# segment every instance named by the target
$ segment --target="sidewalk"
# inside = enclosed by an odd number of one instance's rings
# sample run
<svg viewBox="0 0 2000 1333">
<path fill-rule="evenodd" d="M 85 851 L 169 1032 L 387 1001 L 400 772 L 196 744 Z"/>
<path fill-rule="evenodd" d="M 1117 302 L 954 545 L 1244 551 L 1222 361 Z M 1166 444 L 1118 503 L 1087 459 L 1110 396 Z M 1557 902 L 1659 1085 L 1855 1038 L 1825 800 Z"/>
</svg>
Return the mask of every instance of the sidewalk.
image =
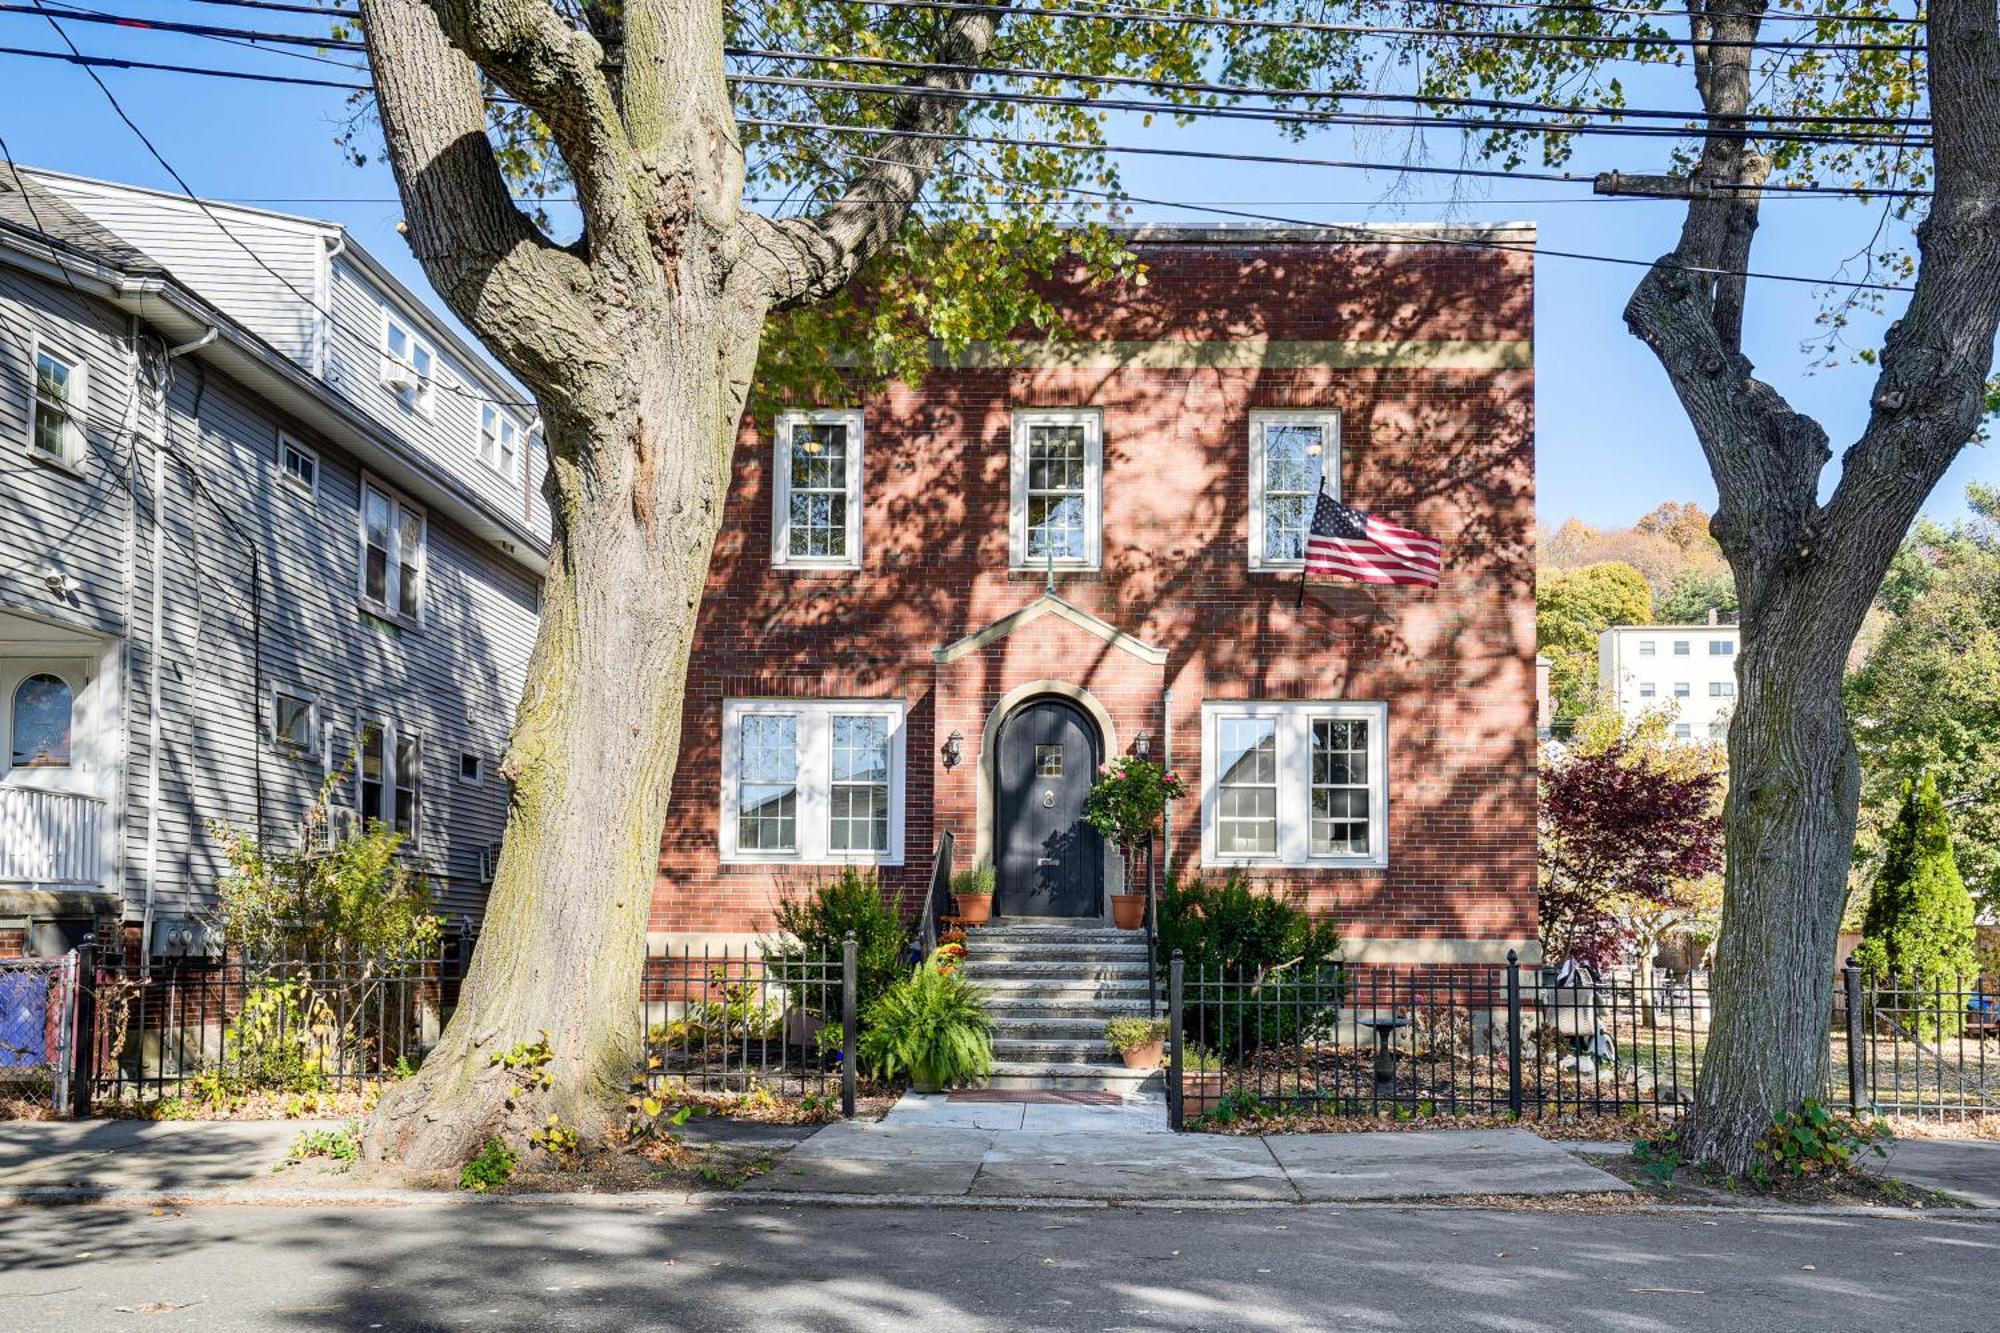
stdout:
<svg viewBox="0 0 2000 1333">
<path fill-rule="evenodd" d="M 1630 1192 L 1631 1186 L 1526 1131 L 1511 1129 L 1236 1137 L 1171 1133 L 1160 1099 L 1137 1099 L 1106 1106 L 970 1101 L 907 1094 L 881 1122 L 841 1122 L 823 1128 L 744 1189 L 784 1194 L 931 1198 L 1295 1203 L 1465 1196 Z"/>
</svg>

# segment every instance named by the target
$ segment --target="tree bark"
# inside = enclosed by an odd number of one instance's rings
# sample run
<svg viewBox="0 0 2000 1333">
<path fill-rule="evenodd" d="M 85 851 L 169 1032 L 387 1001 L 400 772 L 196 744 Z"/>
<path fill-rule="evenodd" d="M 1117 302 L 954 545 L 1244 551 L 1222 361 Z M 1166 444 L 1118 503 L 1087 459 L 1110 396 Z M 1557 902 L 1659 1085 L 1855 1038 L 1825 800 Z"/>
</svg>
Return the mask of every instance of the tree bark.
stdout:
<svg viewBox="0 0 2000 1333">
<path fill-rule="evenodd" d="M 407 212 L 412 247 L 446 302 L 536 394 L 548 435 L 554 541 L 537 640 L 504 770 L 513 785 L 502 853 L 458 1011 L 419 1073 L 387 1094 L 366 1131 L 368 1152 L 426 1168 L 463 1163 L 490 1134 L 519 1138 L 554 1115 L 589 1139 L 604 1135 L 640 1061 L 640 975 L 660 841 L 680 739 L 685 672 L 764 321 L 773 308 L 828 297 L 895 233 L 942 146 L 897 139 L 822 217 L 775 223 L 740 210 L 744 163 L 723 72 L 722 6 L 695 0 L 634 0 L 593 14 L 594 33 L 569 26 L 545 0 L 361 0 L 385 138 Z M 556 247 L 514 207 L 486 136 L 481 74 L 543 118 L 575 179 L 586 235 L 576 247 Z M 998 5 L 941 22 L 938 61 L 961 66 L 984 58 L 996 30 Z M 493 1061 L 546 1035 L 553 1056 L 544 1088 Z M 934 127 L 957 103 L 913 96 L 898 116 L 913 127 Z M 964 72 L 926 74 L 915 85 L 964 88 Z"/>
<path fill-rule="evenodd" d="M 1691 201 L 1679 245 L 1642 279 L 1625 312 L 1629 326 L 1658 355 L 1694 425 L 1719 489 L 1713 530 L 1736 575 L 1742 614 L 1738 701 L 1729 730 L 1730 789 L 1725 808 L 1727 864 L 1710 1037 L 1686 1144 L 1690 1157 L 1741 1174 L 1773 1117 L 1825 1092 L 1835 944 L 1855 830 L 1860 771 L 1840 693 L 1846 656 L 1890 561 L 1922 502 L 1978 426 L 2000 315 L 2000 41 L 1990 0 L 1938 0 L 1927 27 L 1935 160 L 1933 210 L 1917 231 L 1921 268 L 1908 310 L 1888 334 L 1868 427 L 1844 457 L 1840 483 L 1824 506 L 1818 500 L 1819 476 L 1830 456 L 1825 432 L 1753 375 L 1740 341 L 1747 283 L 1727 271 L 1746 268 L 1766 164 L 1739 139 L 1709 138 L 1695 178 L 1713 188 Z M 1762 0 L 1707 0 L 1691 21 L 1695 39 L 1724 43 L 1695 49 L 1697 87 L 1717 126 L 1740 126 L 1751 97 L 1748 45 L 1757 36 Z"/>
</svg>

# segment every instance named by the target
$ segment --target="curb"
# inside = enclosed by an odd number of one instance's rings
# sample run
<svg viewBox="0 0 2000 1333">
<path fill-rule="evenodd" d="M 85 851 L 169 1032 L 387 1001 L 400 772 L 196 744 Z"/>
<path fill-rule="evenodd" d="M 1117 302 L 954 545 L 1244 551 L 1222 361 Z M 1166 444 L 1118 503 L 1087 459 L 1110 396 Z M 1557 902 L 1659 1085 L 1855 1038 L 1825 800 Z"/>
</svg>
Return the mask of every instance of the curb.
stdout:
<svg viewBox="0 0 2000 1333">
<path fill-rule="evenodd" d="M 404 1208 L 528 1205 L 592 1206 L 630 1209 L 740 1207 L 926 1208 L 965 1211 L 1268 1211 L 1277 1210 L 1344 1211 L 1417 1210 L 1447 1212 L 1509 1212 L 1505 1204 L 1453 1202 L 1449 1197 L 1296 1202 L 1281 1200 L 1196 1198 L 1084 1199 L 1038 1196 L 989 1196 L 765 1191 L 727 1191 L 590 1193 L 564 1192 L 482 1195 L 461 1192 L 263 1191 L 219 1189 L 130 1191 L 86 1186 L 32 1186 L 0 1190 L 0 1207 L 153 1207 L 226 1206 Z M 1591 1216 L 1632 1214 L 1783 1219 L 1837 1218 L 1911 1222 L 1944 1221 L 2000 1222 L 2000 1207 L 1899 1210 L 1852 1205 L 1805 1209 L 1758 1206 L 1649 1203 L 1582 1214 Z M 1558 1195 L 1522 1195 L 1521 1201 L 1560 1199 Z"/>
</svg>

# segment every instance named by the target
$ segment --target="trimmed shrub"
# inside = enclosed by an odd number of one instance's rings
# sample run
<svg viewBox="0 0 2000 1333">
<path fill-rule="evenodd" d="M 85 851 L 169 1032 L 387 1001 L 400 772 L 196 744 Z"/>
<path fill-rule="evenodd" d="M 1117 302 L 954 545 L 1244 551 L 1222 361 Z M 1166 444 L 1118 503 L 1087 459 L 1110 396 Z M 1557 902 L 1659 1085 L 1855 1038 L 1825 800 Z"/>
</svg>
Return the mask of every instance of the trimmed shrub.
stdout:
<svg viewBox="0 0 2000 1333">
<path fill-rule="evenodd" d="M 1170 882 L 1158 919 L 1162 967 L 1179 949 L 1185 965 L 1184 1031 L 1191 1040 L 1219 1047 L 1227 1054 L 1292 1041 L 1331 1021 L 1337 1011 L 1336 961 L 1341 943 L 1334 921 L 1310 917 L 1295 895 L 1281 895 L 1252 888 L 1240 873 L 1232 871 L 1219 886 L 1197 878 Z M 1218 995 L 1217 980 L 1226 983 Z"/>
<path fill-rule="evenodd" d="M 1855 956 L 1864 973 L 1877 983 L 1894 978 L 1896 1008 L 1916 1011 L 1919 1030 L 1932 1035 L 1956 1035 L 1964 1026 L 1961 991 L 1971 986 L 1978 970 L 1973 904 L 1956 867 L 1943 803 L 1930 773 L 1914 784 L 1905 782 L 1903 806 L 1885 841 L 1884 861 L 1864 919 L 1864 939 Z M 1944 992 L 1943 1004 L 1925 1004 L 1925 996 Z"/>
<path fill-rule="evenodd" d="M 797 987 L 802 1006 L 817 1013 L 821 995 L 822 959 L 838 965 L 845 935 L 851 930 L 856 935 L 858 956 L 857 1003 L 862 1012 L 906 974 L 912 932 L 897 904 L 886 902 L 875 879 L 850 867 L 842 870 L 838 877 L 801 894 L 783 891 L 775 911 L 779 936 L 761 942 L 765 960 L 776 981 Z M 839 991 L 837 971 L 825 993 L 825 1004 L 837 1012 L 820 1016 L 837 1017 Z"/>
</svg>

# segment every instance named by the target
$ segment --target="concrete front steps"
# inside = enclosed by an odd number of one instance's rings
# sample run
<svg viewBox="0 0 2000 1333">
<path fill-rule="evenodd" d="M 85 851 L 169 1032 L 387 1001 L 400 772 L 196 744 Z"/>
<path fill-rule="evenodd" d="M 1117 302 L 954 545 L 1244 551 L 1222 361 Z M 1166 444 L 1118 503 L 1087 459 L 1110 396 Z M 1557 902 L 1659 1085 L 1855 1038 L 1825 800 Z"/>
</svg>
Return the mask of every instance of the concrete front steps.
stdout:
<svg viewBox="0 0 2000 1333">
<path fill-rule="evenodd" d="M 997 1025 L 992 1047 L 996 1064 L 987 1086 L 1007 1090 L 1111 1091 L 1126 1094 L 1160 1090 L 1163 1081 L 1156 1071 L 1129 1071 L 1104 1043 L 1103 1025 L 1114 1016 L 1146 1017 L 1150 990 L 1144 934 L 1091 923 L 988 926 L 968 931 L 966 975 L 980 990 Z"/>
</svg>

